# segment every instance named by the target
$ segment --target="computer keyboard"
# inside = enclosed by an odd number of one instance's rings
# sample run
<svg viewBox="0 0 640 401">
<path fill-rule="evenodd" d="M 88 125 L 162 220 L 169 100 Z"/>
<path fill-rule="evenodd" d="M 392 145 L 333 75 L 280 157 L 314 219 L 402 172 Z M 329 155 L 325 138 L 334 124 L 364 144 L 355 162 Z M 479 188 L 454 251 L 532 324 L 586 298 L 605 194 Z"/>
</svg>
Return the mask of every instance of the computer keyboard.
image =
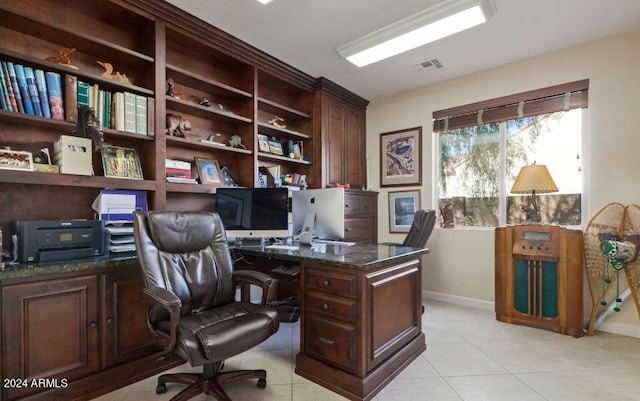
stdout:
<svg viewBox="0 0 640 401">
<path fill-rule="evenodd" d="M 299 246 L 295 245 L 288 245 L 272 244 L 274 245 L 269 245 L 265 246 L 265 249 L 270 249 L 289 250 L 299 250 Z"/>
<path fill-rule="evenodd" d="M 320 239 L 315 239 L 311 242 L 313 242 L 313 244 L 322 244 L 338 246 L 351 246 L 355 245 L 355 242 L 343 241 L 328 240 Z"/>
</svg>

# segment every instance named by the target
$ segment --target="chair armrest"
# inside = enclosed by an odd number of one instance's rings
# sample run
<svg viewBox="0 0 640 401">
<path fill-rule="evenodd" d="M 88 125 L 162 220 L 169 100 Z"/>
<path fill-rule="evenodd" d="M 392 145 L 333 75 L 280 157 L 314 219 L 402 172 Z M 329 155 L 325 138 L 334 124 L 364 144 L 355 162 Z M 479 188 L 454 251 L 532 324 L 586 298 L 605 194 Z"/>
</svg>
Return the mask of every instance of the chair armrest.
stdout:
<svg viewBox="0 0 640 401">
<path fill-rule="evenodd" d="M 180 299 L 174 294 L 164 288 L 158 287 L 143 288 L 143 291 L 145 304 L 147 305 L 147 324 L 152 333 L 152 339 L 154 344 L 165 350 L 169 351 L 174 349 L 177 341 L 178 327 L 180 316 L 180 311 L 182 304 Z M 168 334 L 154 326 L 151 315 L 153 308 L 160 308 L 168 313 L 169 317 L 169 332 Z"/>
<path fill-rule="evenodd" d="M 270 300 L 274 299 L 277 290 L 278 280 L 264 273 L 253 270 L 235 270 L 233 273 L 233 279 L 236 285 L 241 287 L 244 292 L 248 287 L 248 285 L 254 285 L 260 287 L 262 290 L 262 295 L 261 304 L 266 306 Z M 249 296 L 243 296 L 244 299 Z"/>
<path fill-rule="evenodd" d="M 402 246 L 402 243 L 397 243 L 387 242 L 383 242 L 385 243 L 380 243 L 377 245 L 397 246 Z"/>
</svg>

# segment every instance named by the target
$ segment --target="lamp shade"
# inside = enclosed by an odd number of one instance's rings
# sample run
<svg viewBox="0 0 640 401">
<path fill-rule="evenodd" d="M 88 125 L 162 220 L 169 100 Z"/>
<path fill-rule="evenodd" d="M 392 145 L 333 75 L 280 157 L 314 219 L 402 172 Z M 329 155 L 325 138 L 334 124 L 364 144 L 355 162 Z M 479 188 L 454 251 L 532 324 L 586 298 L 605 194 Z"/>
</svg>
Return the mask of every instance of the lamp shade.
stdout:
<svg viewBox="0 0 640 401">
<path fill-rule="evenodd" d="M 510 192 L 512 193 L 519 194 L 531 193 L 534 191 L 537 193 L 547 193 L 558 192 L 558 189 L 546 166 L 535 164 L 522 167 Z"/>
</svg>

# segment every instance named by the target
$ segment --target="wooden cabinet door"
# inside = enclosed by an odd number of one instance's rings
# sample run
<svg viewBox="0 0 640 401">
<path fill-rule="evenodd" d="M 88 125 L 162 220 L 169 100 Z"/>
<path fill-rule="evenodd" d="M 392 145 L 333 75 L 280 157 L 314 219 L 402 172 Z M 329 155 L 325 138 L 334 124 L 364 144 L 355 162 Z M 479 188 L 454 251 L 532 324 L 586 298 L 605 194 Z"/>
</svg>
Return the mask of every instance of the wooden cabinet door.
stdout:
<svg viewBox="0 0 640 401">
<path fill-rule="evenodd" d="M 104 368 L 153 353 L 156 349 L 152 344 L 150 332 L 146 324 L 146 310 L 143 300 L 143 285 L 141 272 L 135 265 L 122 270 L 101 274 L 101 281 L 103 296 L 103 301 L 101 314 L 102 338 L 102 364 Z"/>
<path fill-rule="evenodd" d="M 30 383 L 35 379 L 50 379 L 49 384 L 56 383 L 61 386 L 77 378 L 91 374 L 99 369 L 98 339 L 99 335 L 98 308 L 98 279 L 96 275 L 85 276 L 13 285 L 3 288 L 2 309 L 2 328 L 3 334 L 2 349 L 4 378 L 25 379 Z M 13 399 L 42 390 L 36 387 L 7 389 L 6 399 Z"/>
</svg>

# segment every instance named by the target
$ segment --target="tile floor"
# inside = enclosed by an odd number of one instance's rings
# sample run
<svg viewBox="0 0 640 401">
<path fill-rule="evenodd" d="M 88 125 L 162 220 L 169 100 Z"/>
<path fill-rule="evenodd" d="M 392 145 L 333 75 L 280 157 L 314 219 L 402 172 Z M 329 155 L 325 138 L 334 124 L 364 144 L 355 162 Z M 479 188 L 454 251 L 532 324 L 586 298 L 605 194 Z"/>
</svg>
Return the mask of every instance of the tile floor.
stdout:
<svg viewBox="0 0 640 401">
<path fill-rule="evenodd" d="M 640 339 L 598 332 L 593 336 L 585 336 L 577 339 L 543 330 L 498 322 L 491 311 L 432 301 L 425 301 L 426 310 L 422 321 L 427 340 L 427 350 L 375 397 L 373 401 L 407 401 L 418 400 L 441 401 L 600 401 L 604 400 L 627 401 L 640 401 Z M 323 401 L 345 399 L 295 374 L 294 369 L 295 356 L 299 347 L 299 324 L 281 324 L 279 332 L 260 346 L 226 362 L 227 368 L 263 368 L 267 370 L 267 389 L 257 389 L 253 380 L 225 386 L 233 401 Z M 100 397 L 98 401 L 167 401 L 184 386 L 169 383 L 167 394 L 155 395 L 156 378 L 152 377 Z M 194 401 L 215 401 L 212 396 L 202 395 Z M 186 364 L 174 369 L 178 371 L 195 370 Z"/>
</svg>

